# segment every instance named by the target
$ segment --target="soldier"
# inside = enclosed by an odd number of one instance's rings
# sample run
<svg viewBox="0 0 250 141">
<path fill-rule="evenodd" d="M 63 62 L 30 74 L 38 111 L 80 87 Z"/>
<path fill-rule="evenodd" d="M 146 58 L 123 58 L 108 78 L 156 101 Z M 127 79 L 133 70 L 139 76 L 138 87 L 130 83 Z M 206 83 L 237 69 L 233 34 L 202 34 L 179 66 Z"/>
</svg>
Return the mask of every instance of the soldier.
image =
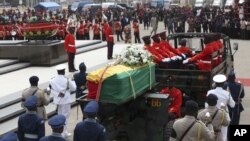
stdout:
<svg viewBox="0 0 250 141">
<path fill-rule="evenodd" d="M 228 114 L 227 114 L 225 110 L 217 108 L 216 106 L 218 98 L 216 95 L 212 94 L 211 94 L 207 96 L 206 101 L 208 105 L 208 107 L 199 112 L 198 117 L 198 119 L 202 121 L 207 124 L 210 123 L 212 123 L 214 129 L 216 141 L 222 141 L 222 137 L 220 133 L 221 131 L 221 127 L 224 126 L 228 126 L 230 122 L 230 118 Z M 210 114 L 207 114 L 208 113 Z"/>
<path fill-rule="evenodd" d="M 40 139 L 40 141 L 66 141 L 63 137 L 61 133 L 63 132 L 64 127 L 66 119 L 63 115 L 57 115 L 53 117 L 48 121 L 49 126 L 50 125 L 52 129 L 52 134 L 48 136 L 46 136 Z"/>
<path fill-rule="evenodd" d="M 216 106 L 218 108 L 225 107 L 227 113 L 228 111 L 228 110 L 227 106 L 231 106 L 229 107 L 234 108 L 235 106 L 235 102 L 229 92 L 223 89 L 224 83 L 226 80 L 226 76 L 222 74 L 218 74 L 213 77 L 213 81 L 215 82 L 216 88 L 208 91 L 207 94 L 207 96 L 211 94 L 217 95 L 218 99 Z M 227 128 L 228 130 L 227 126 L 222 126 L 221 130 L 221 134 L 222 134 L 223 141 L 226 141 L 227 135 Z M 208 105 L 206 104 L 205 106 L 207 107 Z"/>
<path fill-rule="evenodd" d="M 100 40 L 101 39 L 100 30 L 101 32 L 100 25 L 97 19 L 96 18 L 95 23 L 93 26 L 93 40 Z"/>
<path fill-rule="evenodd" d="M 38 88 L 38 84 L 39 78 L 36 76 L 31 76 L 29 79 L 30 84 L 31 86 L 23 91 L 22 94 L 22 101 L 21 105 L 24 109 L 25 108 L 24 103 L 24 102 L 27 98 L 27 97 L 35 95 L 36 97 L 37 95 L 38 100 L 37 105 L 38 103 L 37 108 L 37 112 L 39 116 L 45 120 L 47 119 L 47 114 L 44 106 L 49 104 L 50 102 L 50 98 L 49 94 L 45 92 L 45 91 Z"/>
<path fill-rule="evenodd" d="M 91 101 L 85 106 L 84 111 L 84 115 L 86 115 L 86 119 L 82 121 L 77 124 L 74 130 L 74 136 L 73 141 L 85 141 L 83 140 L 90 141 L 106 141 L 106 131 L 102 124 L 97 123 L 96 119 L 95 118 L 98 111 L 98 106 L 99 108 L 98 102 L 94 101 Z"/>
<path fill-rule="evenodd" d="M 78 70 L 75 69 L 74 63 L 76 51 L 75 40 L 74 32 L 75 32 L 74 28 L 71 27 L 67 30 L 69 30 L 69 32 L 66 36 L 65 38 L 64 47 L 68 55 L 68 66 L 69 72 L 73 72 Z"/>
<path fill-rule="evenodd" d="M 77 34 L 76 35 L 77 39 L 82 40 L 84 39 L 84 26 L 83 21 L 80 21 L 80 24 L 77 30 Z"/>
<path fill-rule="evenodd" d="M 86 70 L 86 66 L 84 62 L 82 62 L 79 66 L 79 68 L 80 72 L 75 74 L 74 73 L 74 78 L 76 85 L 76 99 L 81 97 L 83 96 L 83 92 L 87 87 L 87 78 L 86 80 L 87 75 Z M 81 110 L 83 111 L 83 106 L 85 105 L 81 104 Z"/>
<path fill-rule="evenodd" d="M 168 41 L 167 40 L 166 32 L 165 31 L 160 33 L 159 34 L 161 39 L 160 44 L 161 49 L 165 51 L 162 51 L 166 53 L 170 55 L 167 57 L 169 57 L 173 60 L 179 60 L 183 59 L 179 56 L 177 55 L 182 55 L 183 57 L 187 57 L 183 54 L 182 54 L 172 47 Z"/>
<path fill-rule="evenodd" d="M 131 31 L 130 24 L 126 25 L 124 29 L 125 37 L 125 43 L 131 43 Z"/>
<path fill-rule="evenodd" d="M 138 21 L 136 18 L 133 22 L 134 35 L 135 39 L 135 43 L 141 43 L 140 38 L 140 34 Z"/>
<path fill-rule="evenodd" d="M 17 131 L 18 139 L 21 141 L 39 141 L 39 139 L 45 136 L 45 129 L 44 120 L 38 115 L 36 111 L 37 109 L 37 101 L 38 101 L 36 96 L 29 96 L 25 101 L 24 105 L 28 110 L 28 112 L 20 116 L 18 120 L 18 127 Z"/>
<path fill-rule="evenodd" d="M 151 18 L 152 31 L 151 31 L 151 35 L 153 34 L 154 35 L 157 33 L 157 29 L 158 29 L 158 20 L 155 14 L 155 15 Z M 154 34 L 153 33 L 154 33 Z"/>
<path fill-rule="evenodd" d="M 183 54 L 188 57 L 192 57 L 194 54 L 189 47 L 186 46 L 186 44 L 187 40 L 185 39 L 181 39 L 181 41 L 179 43 L 180 47 L 176 50 L 179 52 L 182 54 Z"/>
<path fill-rule="evenodd" d="M 114 40 L 112 26 L 112 22 L 109 22 L 108 26 L 105 30 L 105 34 L 107 42 L 107 47 L 108 49 L 107 52 L 108 50 L 107 57 L 108 60 L 113 59 L 112 55 L 113 57 L 113 52 Z"/>
<path fill-rule="evenodd" d="M 151 39 L 150 35 L 148 36 L 146 36 L 142 37 L 142 39 L 144 42 L 144 49 L 150 52 L 154 59 L 154 61 L 155 63 L 160 62 L 162 62 L 164 58 L 164 57 L 151 47 L 151 42 L 150 37 Z"/>
<path fill-rule="evenodd" d="M 196 117 L 198 113 L 198 105 L 195 101 L 191 100 L 190 100 L 185 103 L 185 112 L 186 114 L 184 118 L 179 119 L 175 121 L 172 131 L 170 141 L 177 141 L 175 140 L 184 141 L 205 140 L 208 141 L 214 141 L 214 137 L 215 138 L 212 124 L 208 124 L 206 128 L 206 126 L 202 121 L 196 120 Z"/>
<path fill-rule="evenodd" d="M 53 103 L 57 105 L 57 114 L 60 115 L 64 115 L 66 118 L 66 123 L 64 129 L 63 136 L 66 137 L 71 135 L 72 134 L 68 133 L 67 128 L 69 121 L 71 106 L 72 99 L 71 98 L 70 92 L 75 91 L 76 89 L 76 87 L 75 82 L 71 81 L 70 79 L 65 77 L 65 65 L 58 65 L 56 68 L 58 75 L 54 77 L 50 80 L 51 93 L 53 97 Z"/>
<path fill-rule="evenodd" d="M 83 24 L 84 28 L 84 40 L 90 40 L 90 33 L 89 35 L 90 26 L 91 26 L 88 20 L 86 18 L 84 25 Z"/>
<path fill-rule="evenodd" d="M 229 113 L 231 120 L 231 125 L 239 125 L 241 112 L 244 110 L 243 106 L 241 102 L 242 102 L 242 97 L 243 99 L 245 95 L 244 90 L 244 86 L 242 84 L 235 81 L 236 77 L 234 71 L 233 71 L 229 73 L 227 82 L 225 86 L 226 86 L 225 88 L 229 91 L 232 97 L 235 102 L 235 107 L 233 108 L 229 107 Z"/>
<path fill-rule="evenodd" d="M 183 61 L 183 64 L 192 63 L 192 62 L 196 64 L 198 68 L 198 69 L 203 70 L 209 70 L 209 72 L 212 68 L 212 64 L 211 66 L 212 62 L 211 55 L 214 51 L 214 45 L 212 37 L 209 35 L 204 37 L 204 44 L 206 45 L 203 51 L 196 55 Z"/>
<path fill-rule="evenodd" d="M 167 83 L 167 87 L 162 89 L 160 93 L 165 94 L 169 94 L 170 100 L 170 104 L 168 108 L 169 120 L 173 120 L 177 118 L 181 117 L 181 113 L 180 109 L 181 111 L 182 99 L 182 92 L 177 88 L 173 86 L 175 86 L 174 84 L 176 80 L 175 79 L 173 76 L 169 75 L 166 79 Z"/>
</svg>

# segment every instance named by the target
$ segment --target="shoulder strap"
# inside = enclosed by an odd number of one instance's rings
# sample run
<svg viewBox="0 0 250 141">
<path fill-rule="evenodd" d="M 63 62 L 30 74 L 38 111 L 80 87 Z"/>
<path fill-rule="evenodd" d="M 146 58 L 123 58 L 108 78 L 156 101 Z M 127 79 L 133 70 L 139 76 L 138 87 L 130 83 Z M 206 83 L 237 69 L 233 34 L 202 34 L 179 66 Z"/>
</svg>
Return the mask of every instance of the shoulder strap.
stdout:
<svg viewBox="0 0 250 141">
<path fill-rule="evenodd" d="M 37 93 L 38 87 L 32 94 L 31 96 L 35 95 L 36 91 Z"/>
<path fill-rule="evenodd" d="M 219 110 L 218 108 L 212 117 L 211 122 L 213 121 Z"/>
<path fill-rule="evenodd" d="M 187 129 L 181 137 L 179 141 L 183 141 L 182 140 L 188 132 L 193 126 L 196 122 L 196 120 L 194 121 L 193 122 Z"/>
</svg>

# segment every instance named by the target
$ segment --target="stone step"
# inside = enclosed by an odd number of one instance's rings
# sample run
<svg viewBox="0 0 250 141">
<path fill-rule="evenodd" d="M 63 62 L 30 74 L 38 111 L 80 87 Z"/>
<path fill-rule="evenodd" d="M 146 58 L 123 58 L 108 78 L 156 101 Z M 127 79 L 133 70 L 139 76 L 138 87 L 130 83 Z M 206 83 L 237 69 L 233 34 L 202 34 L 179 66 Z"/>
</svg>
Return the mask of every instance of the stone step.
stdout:
<svg viewBox="0 0 250 141">
<path fill-rule="evenodd" d="M 19 61 L 16 59 L 1 59 L 0 62 L 0 68 L 14 64 L 18 63 Z"/>
<path fill-rule="evenodd" d="M 14 71 L 25 68 L 31 65 L 32 64 L 28 63 L 22 62 L 24 63 L 18 63 L 10 65 L 3 67 L 0 68 L 0 75 Z"/>
<path fill-rule="evenodd" d="M 107 46 L 107 43 L 105 42 L 100 42 L 102 43 L 95 44 L 88 46 L 80 48 L 77 48 L 77 54 L 83 53 L 89 51 L 97 49 L 102 48 Z"/>
</svg>

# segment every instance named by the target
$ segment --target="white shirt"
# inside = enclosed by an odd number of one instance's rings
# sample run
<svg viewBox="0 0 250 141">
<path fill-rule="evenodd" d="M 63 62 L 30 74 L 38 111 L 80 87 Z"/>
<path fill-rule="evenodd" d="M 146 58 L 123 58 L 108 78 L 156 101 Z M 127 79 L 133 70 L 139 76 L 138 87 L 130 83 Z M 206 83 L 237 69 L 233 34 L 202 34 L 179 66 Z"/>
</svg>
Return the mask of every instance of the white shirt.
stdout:
<svg viewBox="0 0 250 141">
<path fill-rule="evenodd" d="M 220 87 L 216 87 L 215 89 L 209 90 L 207 93 L 207 97 L 209 94 L 213 94 L 217 96 L 218 98 L 217 104 L 216 107 L 219 108 L 221 107 L 221 103 L 225 103 L 223 104 L 227 107 L 226 108 L 228 107 L 226 105 L 230 106 L 232 109 L 235 105 L 235 102 L 232 97 L 230 93 L 229 92 L 225 90 Z M 208 106 L 207 102 L 205 106 L 208 107 Z"/>
<path fill-rule="evenodd" d="M 68 104 L 72 102 L 72 100 L 70 94 L 71 91 L 75 91 L 76 90 L 76 86 L 75 82 L 74 82 L 67 78 L 63 75 L 57 75 L 57 76 L 51 79 L 50 81 L 51 89 L 51 93 L 53 97 L 53 103 L 56 104 L 60 105 L 64 104 Z M 58 97 L 59 93 L 63 93 L 65 94 L 64 97 Z M 67 89 L 67 84 L 68 86 L 69 89 Z"/>
</svg>

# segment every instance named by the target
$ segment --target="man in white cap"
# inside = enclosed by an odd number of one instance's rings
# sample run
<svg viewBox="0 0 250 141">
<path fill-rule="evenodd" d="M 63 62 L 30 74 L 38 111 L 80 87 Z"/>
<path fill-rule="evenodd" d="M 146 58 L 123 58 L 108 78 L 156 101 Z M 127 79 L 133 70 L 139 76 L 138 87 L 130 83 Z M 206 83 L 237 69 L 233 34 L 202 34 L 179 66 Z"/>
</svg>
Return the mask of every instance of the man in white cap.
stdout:
<svg viewBox="0 0 250 141">
<path fill-rule="evenodd" d="M 67 132 L 67 127 L 69 120 L 72 98 L 71 100 L 70 92 L 75 91 L 76 89 L 76 87 L 75 82 L 70 80 L 69 78 L 65 77 L 65 65 L 58 65 L 56 68 L 58 75 L 54 77 L 50 80 L 50 83 L 51 93 L 53 97 L 53 103 L 57 105 L 57 111 L 58 115 L 63 115 L 66 117 L 66 121 L 63 133 L 64 138 L 65 137 L 70 136 L 71 134 Z"/>
<path fill-rule="evenodd" d="M 220 74 L 213 76 L 213 81 L 215 82 L 216 88 L 208 91 L 207 94 L 207 96 L 211 94 L 217 95 L 218 99 L 216 107 L 219 108 L 224 108 L 227 112 L 228 110 L 227 106 L 230 106 L 232 109 L 235 105 L 235 102 L 232 97 L 230 93 L 227 91 L 223 89 L 224 83 L 226 80 L 227 79 L 225 75 L 221 74 Z M 229 129 L 225 126 L 224 125 L 221 129 L 221 133 L 223 140 L 224 141 L 228 140 L 227 139 L 227 129 Z M 208 107 L 208 106 L 207 102 L 205 106 Z"/>
</svg>

